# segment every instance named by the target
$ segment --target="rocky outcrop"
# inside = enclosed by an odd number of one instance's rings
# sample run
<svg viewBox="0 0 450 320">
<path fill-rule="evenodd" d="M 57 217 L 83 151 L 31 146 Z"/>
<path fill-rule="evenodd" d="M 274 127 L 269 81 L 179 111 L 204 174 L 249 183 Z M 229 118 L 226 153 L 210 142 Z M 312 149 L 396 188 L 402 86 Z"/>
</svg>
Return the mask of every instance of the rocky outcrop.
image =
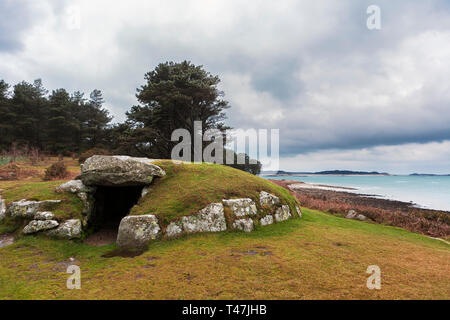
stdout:
<svg viewBox="0 0 450 320">
<path fill-rule="evenodd" d="M 14 218 L 21 218 L 34 219 L 35 215 L 40 211 L 40 209 L 45 207 L 49 205 L 57 204 L 61 203 L 61 200 L 56 200 L 34 201 L 28 201 L 24 199 L 16 202 L 13 202 L 8 206 L 7 211 L 8 215 Z"/>
<path fill-rule="evenodd" d="M 57 221 L 53 220 L 33 220 L 29 222 L 29 223 L 23 230 L 23 234 L 33 234 L 42 231 L 51 229 L 56 228 L 59 224 Z"/>
<path fill-rule="evenodd" d="M 38 212 L 34 215 L 34 219 L 37 220 L 55 220 L 55 217 L 53 213 L 51 212 L 45 211 L 47 212 Z"/>
<path fill-rule="evenodd" d="M 248 218 L 244 219 L 239 219 L 234 221 L 233 224 L 233 229 L 239 230 L 247 232 L 252 232 L 254 227 L 254 223 L 252 219 Z"/>
<path fill-rule="evenodd" d="M 266 215 L 266 216 L 260 219 L 260 222 L 262 226 L 270 225 L 273 224 L 274 220 L 272 215 Z"/>
<path fill-rule="evenodd" d="M 150 184 L 154 177 L 160 177 L 165 175 L 165 172 L 159 167 L 153 164 L 151 159 L 146 158 L 136 158 L 125 156 L 98 156 L 96 155 L 86 160 L 82 167 L 80 178 L 83 183 L 88 186 L 146 186 Z"/>
<path fill-rule="evenodd" d="M 59 186 L 55 189 L 55 192 L 60 193 L 66 192 L 78 194 L 76 193 L 91 193 L 95 191 L 95 187 L 89 187 L 83 184 L 84 183 L 80 180 L 71 180 Z"/>
<path fill-rule="evenodd" d="M 68 240 L 81 238 L 82 234 L 82 224 L 80 220 L 78 219 L 72 219 L 66 221 L 62 223 L 55 229 L 51 230 L 45 233 L 49 236 L 60 239 L 68 239 Z"/>
<path fill-rule="evenodd" d="M 277 209 L 275 214 L 275 218 L 276 222 L 280 222 L 288 220 L 291 216 L 290 209 L 288 205 L 283 205 L 282 207 Z"/>
<path fill-rule="evenodd" d="M 161 229 L 158 223 L 157 217 L 153 215 L 143 215 L 141 216 L 128 216 L 122 219 L 119 228 L 117 240 L 117 246 L 125 248 L 141 248 L 146 246 L 149 242 L 149 241 L 154 240 L 159 237 Z"/>
<path fill-rule="evenodd" d="M 276 196 L 271 194 L 264 191 L 261 191 L 260 194 L 260 204 L 261 206 L 270 207 L 275 208 L 273 207 L 279 206 L 281 202 L 279 198 Z"/>
<path fill-rule="evenodd" d="M 368 218 L 365 216 L 361 214 L 359 214 L 354 210 L 349 210 L 346 216 L 346 219 L 351 219 L 355 220 L 366 221 Z"/>
<path fill-rule="evenodd" d="M 182 233 L 183 232 L 182 225 L 180 222 L 176 221 L 177 222 L 171 222 L 167 227 L 165 231 L 165 233 L 168 238 L 172 238 L 180 236 Z"/>
<path fill-rule="evenodd" d="M 84 218 L 82 222 L 83 226 L 87 226 L 88 222 L 91 217 L 94 206 L 95 201 L 94 194 L 97 188 L 94 186 L 87 186 L 80 180 L 71 180 L 59 186 L 55 190 L 55 192 L 60 193 L 67 192 L 76 194 L 80 199 L 83 203 L 83 209 L 82 214 Z"/>
<path fill-rule="evenodd" d="M 182 217 L 181 222 L 183 227 L 183 231 L 187 233 L 214 232 L 226 231 L 226 222 L 224 212 L 224 208 L 222 203 L 212 203 L 194 215 Z"/>
<path fill-rule="evenodd" d="M 257 209 L 255 204 L 253 200 L 248 198 L 243 198 L 245 199 L 237 199 L 223 200 L 223 205 L 227 208 L 229 208 L 232 214 L 233 215 L 237 217 L 252 216 L 256 215 L 257 213 Z"/>
<path fill-rule="evenodd" d="M 141 194 L 141 198 L 145 197 L 150 191 L 151 189 L 151 187 L 147 186 L 149 187 L 144 187 L 142 190 Z"/>
<path fill-rule="evenodd" d="M 190 216 L 183 216 L 180 220 L 171 222 L 167 227 L 165 231 L 165 236 L 168 238 L 173 238 L 185 234 L 208 232 L 218 232 L 225 231 L 227 227 L 224 211 L 224 207 L 222 203 L 212 203 L 197 213 Z"/>
</svg>

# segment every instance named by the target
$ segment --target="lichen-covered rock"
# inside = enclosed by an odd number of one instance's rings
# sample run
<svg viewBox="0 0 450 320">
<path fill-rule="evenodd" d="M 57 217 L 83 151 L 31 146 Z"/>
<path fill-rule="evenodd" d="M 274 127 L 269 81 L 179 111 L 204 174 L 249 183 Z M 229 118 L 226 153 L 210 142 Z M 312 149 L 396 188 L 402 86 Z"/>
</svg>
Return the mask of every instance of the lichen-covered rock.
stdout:
<svg viewBox="0 0 450 320">
<path fill-rule="evenodd" d="M 234 221 L 233 224 L 233 229 L 239 230 L 247 232 L 252 232 L 254 227 L 254 224 L 252 219 L 248 218 L 244 219 L 239 219 Z"/>
<path fill-rule="evenodd" d="M 0 221 L 2 221 L 6 216 L 6 206 L 4 198 L 3 200 L 0 193 Z"/>
<path fill-rule="evenodd" d="M 354 210 L 349 210 L 346 216 L 346 219 L 352 219 L 357 220 L 364 221 L 368 219 L 367 217 L 361 214 L 359 214 Z"/>
<path fill-rule="evenodd" d="M 291 216 L 290 209 L 288 205 L 283 205 L 282 207 L 277 209 L 275 214 L 275 218 L 276 222 L 280 222 L 288 220 Z"/>
<path fill-rule="evenodd" d="M 77 239 L 81 238 L 82 232 L 82 224 L 80 220 L 78 219 L 72 219 L 66 221 L 62 223 L 55 229 L 46 232 L 47 236 L 54 237 L 60 239 Z"/>
<path fill-rule="evenodd" d="M 354 210 L 349 210 L 346 216 L 346 219 L 352 219 L 356 218 L 356 217 L 358 213 Z"/>
<path fill-rule="evenodd" d="M 266 216 L 260 219 L 260 222 L 262 226 L 270 225 L 273 224 L 274 220 L 273 221 L 273 216 L 271 215 L 266 215 Z"/>
<path fill-rule="evenodd" d="M 34 219 L 37 220 L 54 220 L 55 218 L 54 214 L 51 212 L 45 211 L 47 212 L 38 212 L 34 215 Z"/>
<path fill-rule="evenodd" d="M 146 246 L 149 242 L 149 241 L 154 240 L 159 237 L 161 229 L 158 223 L 158 218 L 154 215 L 144 215 L 140 216 L 128 216 L 122 219 L 119 228 L 117 240 L 117 246 L 121 247 L 130 248 L 141 248 Z"/>
<path fill-rule="evenodd" d="M 150 191 L 151 189 L 151 187 L 147 186 L 149 187 L 144 187 L 142 190 L 141 194 L 141 198 L 145 197 Z"/>
<path fill-rule="evenodd" d="M 297 206 L 296 205 L 296 210 L 299 217 L 301 218 L 302 217 L 302 213 L 300 208 Z"/>
<path fill-rule="evenodd" d="M 82 214 L 84 218 L 83 221 L 83 226 L 86 226 L 90 220 L 93 213 L 95 201 L 94 194 L 89 192 L 90 193 L 84 192 L 80 192 L 76 194 L 81 200 L 83 203 L 83 209 Z"/>
<path fill-rule="evenodd" d="M 34 201 L 28 201 L 24 199 L 16 202 L 12 202 L 7 208 L 7 212 L 11 217 L 16 218 L 23 218 L 34 219 L 35 214 L 40 211 L 42 207 L 53 204 L 57 204 L 61 202 L 61 200 L 56 200 Z"/>
<path fill-rule="evenodd" d="M 257 214 L 257 209 L 255 204 L 253 200 L 248 198 L 243 198 L 245 199 L 237 199 L 223 200 L 223 205 L 231 210 L 232 214 L 237 217 L 252 216 Z"/>
<path fill-rule="evenodd" d="M 224 212 L 224 208 L 222 203 L 212 203 L 200 211 L 196 214 L 190 216 L 186 216 L 181 219 L 183 229 L 186 233 L 209 232 L 218 232 L 226 230 L 226 222 Z"/>
<path fill-rule="evenodd" d="M 95 192 L 97 188 L 94 186 L 86 186 L 80 179 L 76 179 L 67 182 L 59 186 L 55 190 L 55 192 L 60 193 L 67 192 L 76 194 L 83 203 L 83 209 L 82 214 L 84 218 L 82 222 L 83 226 L 87 225 L 92 213 L 95 201 L 94 196 Z"/>
<path fill-rule="evenodd" d="M 346 219 L 352 219 L 357 220 L 364 221 L 368 219 L 367 217 L 361 214 L 359 214 L 354 210 L 349 210 L 346 216 Z"/>
<path fill-rule="evenodd" d="M 94 185 L 103 186 L 145 186 L 150 184 L 155 176 L 157 177 L 164 176 L 165 172 L 159 167 L 153 164 L 151 159 L 145 158 L 137 158 L 126 156 L 98 156 L 96 155 L 86 160 L 82 167 L 80 178 L 84 184 L 90 186 Z"/>
<path fill-rule="evenodd" d="M 279 198 L 276 196 L 271 194 L 264 191 L 261 191 L 260 194 L 260 202 L 261 206 L 266 206 L 273 207 L 277 206 L 281 203 Z"/>
<path fill-rule="evenodd" d="M 84 183 L 80 180 L 71 180 L 57 187 L 56 186 L 55 192 L 60 193 L 67 192 L 74 193 L 78 193 L 82 192 L 85 193 L 90 192 L 94 192 L 96 188 L 92 187 L 89 187 L 83 184 Z"/>
<path fill-rule="evenodd" d="M 30 234 L 37 233 L 37 232 L 51 229 L 56 228 L 59 224 L 57 221 L 53 220 L 33 220 L 29 222 L 29 223 L 23 230 L 24 235 L 25 234 Z"/>
<path fill-rule="evenodd" d="M 368 218 L 365 216 L 361 214 L 358 214 L 356 218 L 361 221 L 366 221 Z"/>
<path fill-rule="evenodd" d="M 171 222 L 167 227 L 165 231 L 167 237 L 169 238 L 173 238 L 181 235 L 183 231 L 182 226 L 180 222 Z"/>
</svg>

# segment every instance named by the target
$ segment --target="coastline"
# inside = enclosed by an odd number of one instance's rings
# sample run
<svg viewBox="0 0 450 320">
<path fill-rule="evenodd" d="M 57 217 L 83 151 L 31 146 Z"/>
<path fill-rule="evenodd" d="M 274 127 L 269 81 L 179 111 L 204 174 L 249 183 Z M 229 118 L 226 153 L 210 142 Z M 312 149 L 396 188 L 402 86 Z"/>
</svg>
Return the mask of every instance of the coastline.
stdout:
<svg viewBox="0 0 450 320">
<path fill-rule="evenodd" d="M 332 191 L 346 191 L 364 196 L 380 199 L 403 202 L 408 203 L 410 206 L 422 209 L 437 211 L 442 211 L 450 213 L 450 204 L 448 195 L 450 190 L 450 180 L 448 176 L 419 177 L 402 175 L 380 176 L 340 176 L 335 175 L 331 176 L 298 177 L 294 176 L 289 177 L 281 176 L 273 177 L 261 176 L 270 180 L 289 180 L 297 188 L 316 189 L 320 189 Z"/>
<path fill-rule="evenodd" d="M 362 205 L 388 210 L 395 210 L 408 211 L 413 208 L 428 211 L 443 212 L 440 210 L 435 210 L 418 207 L 416 203 L 407 202 L 384 198 L 377 195 L 352 192 L 358 190 L 354 188 L 319 184 L 308 183 L 290 180 L 278 180 L 279 181 L 283 181 L 291 191 L 305 194 L 312 197 L 326 198 L 329 201 L 337 200 L 344 201 L 349 204 Z M 270 181 L 275 182 L 276 180 L 272 180 Z"/>
<path fill-rule="evenodd" d="M 320 210 L 344 217 L 349 210 L 354 210 L 364 215 L 374 222 L 400 227 L 415 232 L 421 233 L 429 236 L 443 238 L 447 240 L 450 238 L 450 212 L 441 210 L 436 210 L 418 207 L 414 203 L 382 198 L 375 195 L 356 193 L 353 188 L 340 187 L 320 184 L 315 184 L 300 182 L 296 180 L 287 180 L 269 179 L 270 181 L 283 187 L 291 191 L 300 201 L 307 208 Z"/>
</svg>

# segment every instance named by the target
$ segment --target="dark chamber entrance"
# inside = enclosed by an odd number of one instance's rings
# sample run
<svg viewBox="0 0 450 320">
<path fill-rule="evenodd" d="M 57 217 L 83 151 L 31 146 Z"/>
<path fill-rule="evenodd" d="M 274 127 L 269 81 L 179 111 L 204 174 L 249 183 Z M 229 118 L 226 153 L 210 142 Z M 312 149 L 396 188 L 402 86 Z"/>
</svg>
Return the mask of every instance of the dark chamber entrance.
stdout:
<svg viewBox="0 0 450 320">
<path fill-rule="evenodd" d="M 128 215 L 130 210 L 138 201 L 141 196 L 143 187 L 106 187 L 98 186 L 95 195 L 94 194 L 95 202 L 94 213 L 91 220 L 95 232 L 101 229 L 110 229 L 116 233 L 122 218 Z"/>
</svg>

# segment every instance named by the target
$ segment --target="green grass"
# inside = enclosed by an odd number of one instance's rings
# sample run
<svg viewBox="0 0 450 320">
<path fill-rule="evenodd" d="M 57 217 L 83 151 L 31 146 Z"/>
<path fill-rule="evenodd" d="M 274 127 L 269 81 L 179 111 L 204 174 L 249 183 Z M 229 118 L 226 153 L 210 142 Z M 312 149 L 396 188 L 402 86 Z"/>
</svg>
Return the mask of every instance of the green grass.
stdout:
<svg viewBox="0 0 450 320">
<path fill-rule="evenodd" d="M 231 232 L 212 234 L 199 234 L 178 239 L 153 242 L 145 253 L 134 258 L 102 258 L 103 254 L 115 249 L 114 245 L 94 247 L 82 243 L 67 241 L 53 241 L 40 236 L 23 238 L 11 246 L 0 249 L 0 299 L 450 299 L 450 250 L 447 244 L 397 228 L 345 219 L 315 211 L 303 209 L 303 219 L 294 219 L 266 227 L 258 227 L 253 233 Z M 67 290 L 66 283 L 68 276 L 65 271 L 71 257 L 75 258 L 75 263 L 81 267 L 82 290 Z M 382 290 L 370 290 L 366 289 L 367 267 L 374 264 L 380 266 L 382 274 Z"/>
<path fill-rule="evenodd" d="M 290 220 L 265 227 L 257 226 L 254 232 L 246 233 L 235 231 L 184 236 L 178 239 L 154 241 L 142 255 L 132 258 L 115 257 L 107 258 L 101 256 L 117 249 L 114 244 L 98 247 L 91 246 L 80 241 L 51 240 L 43 236 L 30 236 L 19 238 L 13 245 L 0 249 L 0 299 L 450 299 L 450 246 L 442 242 L 398 228 L 345 219 L 328 214 L 303 208 L 303 218 Z M 206 164 L 176 164 L 170 161 L 158 161 L 159 165 L 167 172 L 167 176 L 156 180 L 150 192 L 130 214 L 157 214 L 162 223 L 197 212 L 210 203 L 229 198 L 251 197 L 259 206 L 258 195 L 261 190 L 273 193 L 295 211 L 296 200 L 288 191 L 268 181 L 228 167 Z M 60 199 L 65 201 L 53 210 L 60 217 L 74 217 L 81 212 L 81 201 L 73 194 L 56 194 L 53 189 L 64 181 L 43 182 L 27 181 L 0 182 L 7 203 L 25 198 L 39 200 Z M 82 273 L 82 290 L 70 290 L 66 289 L 67 267 L 70 263 L 79 265 Z M 380 266 L 382 273 L 382 290 L 370 290 L 366 289 L 367 267 L 374 264 Z M 0 226 L 0 234 L 15 232 L 17 225 L 7 218 Z"/>
<path fill-rule="evenodd" d="M 259 192 L 264 191 L 277 195 L 281 199 L 282 203 L 290 206 L 291 212 L 296 212 L 295 207 L 299 202 L 285 189 L 266 180 L 253 175 L 227 166 L 203 163 L 204 164 L 177 164 L 171 161 L 162 160 L 154 163 L 166 171 L 166 176 L 155 180 L 148 195 L 142 199 L 131 211 L 131 215 L 154 214 L 158 216 L 163 225 L 182 216 L 194 214 L 211 203 L 220 202 L 224 199 L 241 198 L 250 198 L 254 200 L 259 210 L 263 210 L 259 203 Z"/>
<path fill-rule="evenodd" d="M 0 183 L 0 189 L 4 189 L 2 196 L 6 200 L 6 204 L 23 199 L 39 201 L 46 200 L 62 200 L 61 204 L 53 204 L 47 208 L 43 208 L 53 212 L 57 218 L 61 220 L 61 221 L 69 219 L 81 218 L 81 213 L 83 209 L 83 203 L 76 195 L 68 193 L 55 193 L 55 188 L 66 181 L 35 182 L 15 181 L 11 181 L 9 182 L 4 182 Z"/>
<path fill-rule="evenodd" d="M 8 164 L 11 160 L 9 157 L 0 157 L 0 166 Z"/>
</svg>

